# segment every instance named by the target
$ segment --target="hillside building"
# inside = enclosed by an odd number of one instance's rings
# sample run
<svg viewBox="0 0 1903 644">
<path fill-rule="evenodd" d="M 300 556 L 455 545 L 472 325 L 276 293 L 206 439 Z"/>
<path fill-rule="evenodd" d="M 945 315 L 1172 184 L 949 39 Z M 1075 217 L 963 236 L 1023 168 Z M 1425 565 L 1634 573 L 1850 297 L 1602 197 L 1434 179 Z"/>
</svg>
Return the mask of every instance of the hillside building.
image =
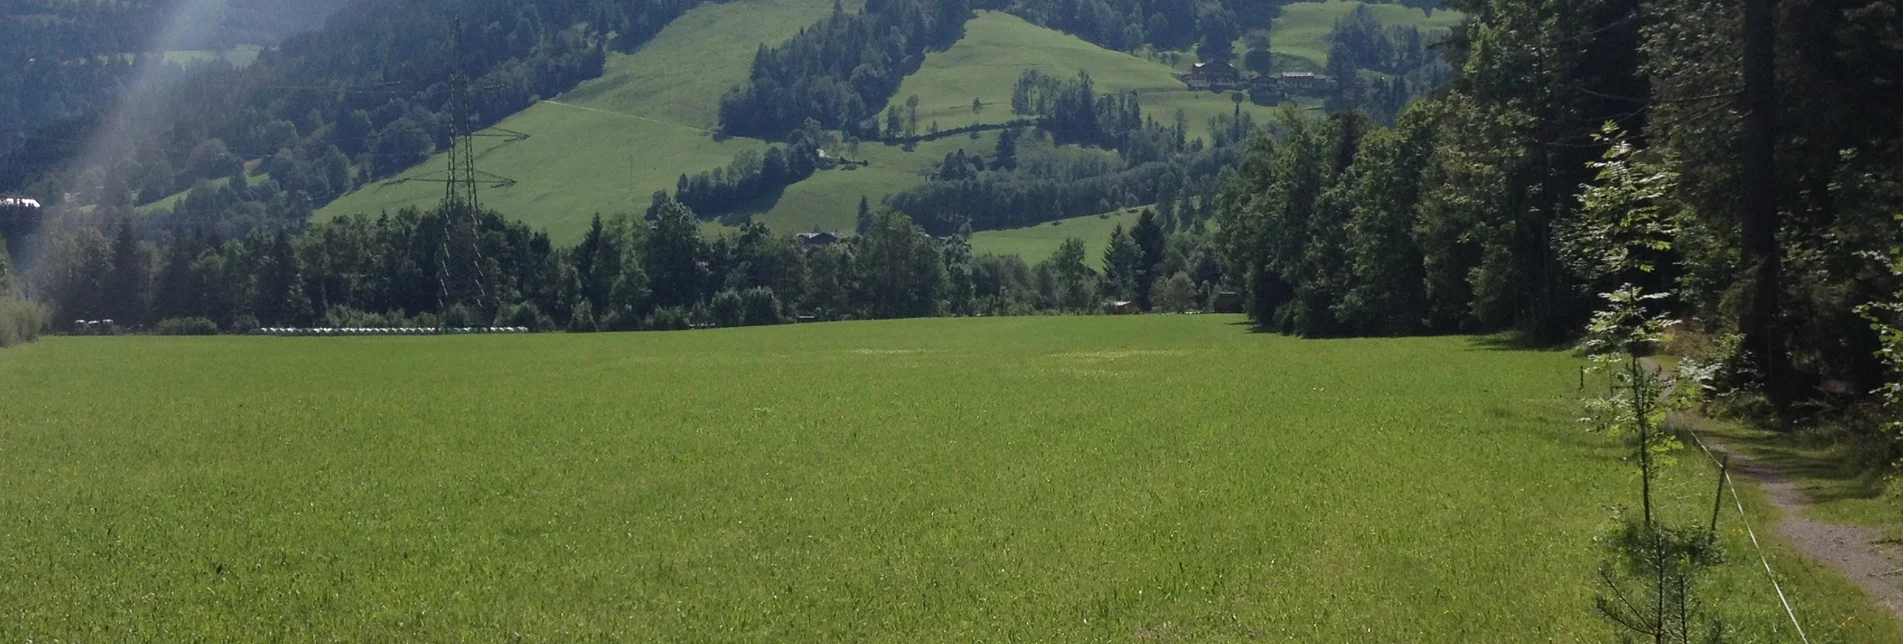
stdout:
<svg viewBox="0 0 1903 644">
<path fill-rule="evenodd" d="M 1181 78 L 1191 90 L 1215 90 L 1234 88 L 1240 81 L 1240 74 L 1234 66 L 1224 61 L 1215 61 L 1195 64 L 1190 72 Z"/>
</svg>

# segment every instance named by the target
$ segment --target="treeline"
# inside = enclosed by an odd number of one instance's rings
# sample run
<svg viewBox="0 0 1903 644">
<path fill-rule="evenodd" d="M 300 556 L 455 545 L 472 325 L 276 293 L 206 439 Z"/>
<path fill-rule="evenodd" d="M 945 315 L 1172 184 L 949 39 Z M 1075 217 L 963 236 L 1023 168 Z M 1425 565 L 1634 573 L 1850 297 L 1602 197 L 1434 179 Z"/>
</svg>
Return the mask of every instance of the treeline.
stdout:
<svg viewBox="0 0 1903 644">
<path fill-rule="evenodd" d="M 1058 219 L 1101 213 L 1148 204 L 1159 205 L 1171 229 L 1196 227 L 1209 217 L 1217 177 L 1241 158 L 1240 143 L 1259 127 L 1243 112 L 1211 120 L 1211 148 L 1201 139 L 1187 140 L 1187 119 L 1180 111 L 1170 126 L 1144 117 L 1136 94 L 1097 95 L 1088 73 L 1064 82 L 1031 69 L 1023 73 L 1014 90 L 1013 111 L 1036 118 L 1037 126 L 1028 138 L 1015 128 L 1002 132 L 990 159 L 960 150 L 943 161 L 931 181 L 887 198 L 890 207 L 910 215 L 935 234 L 945 234 L 966 224 L 981 230 L 1022 227 Z"/>
<path fill-rule="evenodd" d="M 1460 74 L 1446 95 L 1404 109 L 1393 128 L 1378 128 L 1361 116 L 1339 115 L 1323 122 L 1290 122 L 1284 141 L 1258 140 L 1222 196 L 1217 227 L 1228 277 L 1249 296 L 1252 317 L 1263 327 L 1316 336 L 1517 329 L 1533 340 L 1553 342 L 1580 332 L 1603 294 L 1628 283 L 1671 297 L 1655 301 L 1658 312 L 1696 321 L 1726 359 L 1722 383 L 1766 392 L 1782 410 L 1829 387 L 1851 397 L 1885 381 L 1877 335 L 1858 311 L 1897 292 L 1897 277 L 1876 259 L 1900 243 L 1893 220 L 1903 196 L 1903 41 L 1861 16 L 1894 3 L 1798 3 L 1773 16 L 1695 0 L 1595 5 L 1557 21 L 1539 5 L 1516 0 L 1471 0 L 1458 6 L 1475 18 L 1447 44 Z M 1622 247 L 1637 237 L 1655 271 L 1609 272 L 1579 248 Z"/>
<path fill-rule="evenodd" d="M 800 318 L 824 320 L 1102 310 L 1102 299 L 1148 298 L 1153 285 L 1180 272 L 1195 278 L 1169 300 L 1181 310 L 1199 308 L 1222 278 L 1206 238 L 1184 232 L 1172 243 L 1150 214 L 1139 227 L 1142 255 L 1106 255 L 1104 276 L 1087 266 L 1080 245 L 1034 266 L 1016 257 L 972 256 L 969 229 L 937 238 L 896 212 L 872 213 L 863 233 L 836 244 L 814 247 L 750 223 L 735 233 L 706 239 L 692 210 L 670 200 L 648 218 L 597 219 L 576 247 L 555 248 L 546 236 L 487 211 L 406 209 L 392 215 L 343 217 L 296 233 L 258 230 L 236 240 L 193 231 L 143 240 L 130 220 L 103 227 L 93 215 L 67 214 L 31 237 L 45 258 L 23 277 L 27 290 L 50 310 L 55 328 L 70 330 L 74 320 L 111 320 L 119 329 L 214 329 L 230 332 L 284 326 L 516 326 L 577 331 L 659 329 L 780 323 Z"/>
<path fill-rule="evenodd" d="M 764 154 L 750 148 L 739 152 L 728 166 L 690 176 L 682 174 L 671 198 L 704 217 L 716 217 L 734 212 L 768 195 L 813 175 L 822 165 L 821 151 L 831 144 L 832 135 L 814 126 L 793 133 L 786 145 L 770 145 Z M 655 194 L 648 216 L 656 215 L 670 198 L 663 190 Z"/>
<path fill-rule="evenodd" d="M 1037 69 L 1028 69 L 1021 74 L 1013 89 L 1012 108 L 1016 115 L 1036 117 L 1040 129 L 1053 135 L 1059 143 L 1071 143 L 1120 150 L 1127 148 L 1132 137 L 1140 136 L 1144 128 L 1144 119 L 1137 95 L 1133 92 L 1100 95 L 1096 93 L 1094 82 L 1087 72 L 1080 72 L 1076 79 L 1067 82 L 1044 74 Z"/>
<path fill-rule="evenodd" d="M 947 49 L 963 36 L 965 23 L 973 16 L 968 0 L 868 0 L 862 13 L 847 13 L 835 3 L 835 12 L 780 46 L 761 46 L 754 59 L 747 85 L 731 89 L 720 101 L 721 130 L 729 135 L 778 140 L 811 119 L 827 130 L 842 131 L 863 141 L 901 134 L 881 131 L 878 116 L 895 94 L 904 77 L 919 68 L 927 51 Z"/>
<path fill-rule="evenodd" d="M 289 35 L 316 26 L 345 0 L 258 2 L 196 7 L 187 29 L 171 35 L 177 42 L 159 43 L 157 32 L 182 8 L 178 0 L 156 0 L 105 2 L 73 2 L 65 0 L 14 0 L 0 7 L 0 159 L 28 144 L 26 136 L 65 119 L 84 119 L 121 98 L 137 72 L 166 74 L 158 48 L 223 51 L 240 44 L 268 46 Z M 46 137 L 62 134 L 58 131 L 39 134 Z M 60 131 L 84 124 L 66 124 Z"/>
<path fill-rule="evenodd" d="M 1285 2 L 1242 0 L 1015 0 L 1001 7 L 1034 23 L 1070 33 L 1105 48 L 1122 51 L 1131 51 L 1147 45 L 1166 50 L 1186 49 L 1199 43 L 1211 45 L 1208 50 L 1234 52 L 1229 44 L 1251 29 L 1267 29 Z"/>
<path fill-rule="evenodd" d="M 1366 4 L 1337 20 L 1330 39 L 1330 51 L 1325 70 L 1328 76 L 1336 81 L 1337 92 L 1325 103 L 1328 110 L 1361 109 L 1380 122 L 1390 124 L 1407 104 L 1452 80 L 1454 71 L 1432 47 L 1449 36 L 1445 31 L 1424 31 L 1414 26 L 1383 27 Z"/>
<path fill-rule="evenodd" d="M 451 74 L 460 69 L 472 76 L 472 117 L 485 126 L 600 73 L 609 47 L 636 47 L 701 0 L 500 0 L 478 3 L 369 3 L 334 17 L 323 30 L 291 38 L 243 70 L 213 68 L 168 86 L 109 119 L 96 110 L 30 136 L 0 164 L 0 190 L 20 190 L 38 195 L 76 194 L 85 202 L 119 210 L 207 182 L 223 181 L 235 172 L 229 163 L 202 163 L 201 146 L 214 145 L 241 162 L 265 161 L 246 170 L 254 175 L 268 171 L 271 182 L 260 181 L 238 196 L 264 207 L 277 200 L 320 206 L 352 188 L 398 173 L 446 146 Z M 103 146 L 97 155 L 82 155 L 90 142 Z M 73 160 L 98 165 L 66 167 Z"/>
</svg>

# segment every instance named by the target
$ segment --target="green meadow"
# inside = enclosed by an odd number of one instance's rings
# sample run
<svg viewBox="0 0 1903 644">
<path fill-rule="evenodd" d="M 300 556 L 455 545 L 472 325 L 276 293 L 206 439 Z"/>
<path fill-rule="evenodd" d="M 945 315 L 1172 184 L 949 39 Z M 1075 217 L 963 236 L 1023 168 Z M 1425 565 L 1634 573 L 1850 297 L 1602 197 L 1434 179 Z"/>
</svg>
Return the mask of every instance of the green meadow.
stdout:
<svg viewBox="0 0 1903 644">
<path fill-rule="evenodd" d="M 1099 268 L 1110 237 L 1116 227 L 1121 225 L 1126 231 L 1133 230 L 1141 214 L 1137 209 L 1112 213 L 1063 219 L 1017 229 L 980 231 L 973 234 L 971 241 L 972 250 L 976 254 L 1017 255 L 1028 263 L 1034 264 L 1052 256 L 1067 239 L 1076 238 L 1084 243 L 1086 263 L 1094 268 Z"/>
<path fill-rule="evenodd" d="M 483 189 L 483 204 L 549 232 L 559 243 L 577 243 L 594 215 L 645 211 L 653 191 L 674 189 L 677 177 L 727 165 L 736 153 L 746 148 L 765 149 L 762 141 L 740 138 L 717 140 L 711 131 L 718 126 L 718 99 L 729 88 L 744 82 L 758 45 L 781 43 L 829 13 L 832 2 L 824 0 L 748 0 L 702 5 L 671 23 L 653 40 L 632 54 L 611 54 L 603 76 L 501 121 L 498 127 L 531 135 L 527 140 L 482 139 L 477 163 L 486 171 L 516 180 L 514 186 Z M 317 212 L 316 219 L 433 204 L 441 199 L 442 184 L 412 181 L 371 184 L 337 200 Z M 440 174 L 446 164 L 440 155 L 401 175 L 399 179 Z"/>
<path fill-rule="evenodd" d="M 1271 36 L 1271 51 L 1304 61 L 1318 71 L 1325 68 L 1331 45 L 1331 39 L 1335 23 L 1365 3 L 1339 0 L 1327 0 L 1323 2 L 1302 2 L 1285 5 L 1275 20 Z M 1367 4 L 1378 21 L 1387 26 L 1414 26 L 1426 31 L 1450 29 L 1464 20 L 1464 13 L 1448 10 L 1426 11 L 1396 4 Z M 1238 51 L 1245 51 L 1246 47 L 1239 44 Z"/>
<path fill-rule="evenodd" d="M 1609 507 L 1636 502 L 1635 482 L 1616 442 L 1577 427 L 1579 360 L 1566 353 L 1513 351 L 1476 337 L 1310 341 L 1253 333 L 1234 315 L 909 320 L 646 334 L 344 338 L 54 338 L 0 353 L 0 640 L 709 641 L 1011 641 L 1592 642 L 1612 639 L 1592 605 L 1597 536 L 1611 524 Z M 1772 545 L 1772 557 L 1815 641 L 1896 642 L 1903 633 L 1844 582 Z M 1719 606 L 1739 628 L 1786 642 L 1785 618 L 1732 516 L 1723 531 L 1734 561 L 1717 572 Z M 1688 454 L 1661 484 L 1664 504 L 1684 519 L 1709 513 L 1711 472 Z"/>
<path fill-rule="evenodd" d="M 720 95 L 744 82 L 758 45 L 782 43 L 832 10 L 827 0 L 742 0 L 704 5 L 687 13 L 634 53 L 611 54 L 603 76 L 503 120 L 498 127 L 530 135 L 527 140 L 479 139 L 479 167 L 517 183 L 483 188 L 484 204 L 550 233 L 558 243 L 577 243 L 594 215 L 644 211 L 655 190 L 672 190 L 679 176 L 725 166 L 741 149 L 763 149 L 764 140 L 714 137 Z M 1207 137 L 1209 119 L 1238 109 L 1227 95 L 1186 90 L 1169 65 L 1107 49 L 1001 12 L 981 11 L 967 26 L 965 38 L 946 51 L 929 53 L 920 70 L 906 78 L 893 103 L 902 105 L 908 96 L 920 96 L 920 131 L 936 120 L 943 129 L 1011 121 L 1011 89 L 1023 70 L 1036 69 L 1065 78 L 1088 70 L 1101 91 L 1140 91 L 1147 115 L 1168 124 L 1182 111 L 1193 137 Z M 927 180 L 919 173 L 958 149 L 989 154 L 996 135 L 991 132 L 974 141 L 961 136 L 925 142 L 912 151 L 866 144 L 857 156 L 872 165 L 850 171 L 822 172 L 744 210 L 757 220 L 783 232 L 851 229 L 860 196 L 876 202 Z M 316 219 L 431 205 L 440 200 L 441 184 L 415 180 L 439 175 L 446 164 L 439 155 L 395 178 L 366 185 L 318 210 Z M 1274 51 L 1288 57 L 1325 56 L 1332 23 L 1357 3 L 1330 2 L 1289 4 L 1275 28 Z M 1433 17 L 1399 6 L 1375 5 L 1377 15 L 1390 24 L 1438 24 L 1459 19 L 1456 12 L 1436 12 Z M 1262 121 L 1273 117 L 1275 108 L 1245 103 L 1240 107 Z M 986 106 L 977 113 L 971 109 L 975 98 Z"/>
</svg>

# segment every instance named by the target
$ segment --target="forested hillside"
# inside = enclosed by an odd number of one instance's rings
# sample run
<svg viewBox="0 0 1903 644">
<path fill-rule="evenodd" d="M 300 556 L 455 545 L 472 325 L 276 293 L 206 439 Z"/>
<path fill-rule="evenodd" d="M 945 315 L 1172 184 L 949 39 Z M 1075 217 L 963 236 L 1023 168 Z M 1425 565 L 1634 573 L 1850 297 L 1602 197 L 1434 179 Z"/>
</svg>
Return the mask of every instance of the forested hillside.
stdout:
<svg viewBox="0 0 1903 644">
<path fill-rule="evenodd" d="M 311 209 L 360 184 L 410 167 L 444 144 L 449 76 L 459 70 L 474 78 L 473 117 L 488 124 L 600 73 L 606 49 L 637 47 L 697 0 L 658 0 L 631 4 L 590 0 L 476 3 L 363 1 L 313 33 L 290 38 L 245 69 L 211 68 L 165 84 L 143 100 L 106 113 L 96 110 L 53 132 L 36 132 L 0 166 L 0 188 L 44 195 L 75 194 L 82 203 L 117 209 L 152 202 L 203 181 L 247 179 L 195 219 L 217 218 L 226 229 L 241 231 L 260 224 L 302 226 Z M 266 176 L 254 182 L 238 175 L 259 169 L 246 162 L 263 162 Z"/>
<path fill-rule="evenodd" d="M 183 15 L 184 0 L 123 0 L 116 2 L 78 2 L 71 0 L 13 0 L 0 7 L 0 158 L 26 144 L 26 135 L 58 121 L 87 118 L 125 92 L 137 69 L 149 74 L 178 73 L 184 70 L 155 70 L 168 61 L 176 65 L 196 58 L 171 54 L 224 52 L 238 47 L 271 45 L 290 35 L 314 28 L 347 0 L 278 0 L 230 4 L 198 2 L 189 16 Z M 86 128 L 83 122 L 55 130 L 64 134 Z"/>
<path fill-rule="evenodd" d="M 1479 18 L 1459 28 L 1447 51 L 1460 73 L 1449 91 L 1409 107 L 1391 129 L 1348 112 L 1323 121 L 1290 121 L 1286 137 L 1256 139 L 1238 174 L 1224 186 L 1217 220 L 1227 275 L 1248 292 L 1252 317 L 1266 328 L 1317 336 L 1519 329 L 1545 343 L 1572 336 L 1625 284 L 1644 291 L 1651 312 L 1688 320 L 1684 331 L 1716 342 L 1729 386 L 1761 387 L 1783 411 L 1822 392 L 1866 392 L 1895 375 L 1880 357 L 1886 337 L 1873 330 L 1900 285 L 1885 258 L 1899 245 L 1896 217 L 1903 209 L 1903 41 L 1894 0 L 1786 2 L 1780 12 L 1692 0 L 1574 4 L 1509 0 L 1472 0 L 1456 4 Z"/>
</svg>

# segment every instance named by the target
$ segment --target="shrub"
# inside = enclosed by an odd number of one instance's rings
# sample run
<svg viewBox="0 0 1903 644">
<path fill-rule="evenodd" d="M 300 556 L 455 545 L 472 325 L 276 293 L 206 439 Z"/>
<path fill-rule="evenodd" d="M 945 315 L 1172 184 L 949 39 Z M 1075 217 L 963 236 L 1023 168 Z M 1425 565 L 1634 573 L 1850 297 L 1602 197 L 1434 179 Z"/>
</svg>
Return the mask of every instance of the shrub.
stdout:
<svg viewBox="0 0 1903 644">
<path fill-rule="evenodd" d="M 782 324 L 783 320 L 781 303 L 769 287 L 753 287 L 740 294 L 743 313 L 743 324 L 750 326 Z"/>
<path fill-rule="evenodd" d="M 375 328 L 410 327 L 414 324 L 400 312 L 394 311 L 380 314 L 367 312 L 345 307 L 335 307 L 325 314 L 325 322 L 327 326 L 338 328 Z M 415 324 L 414 326 L 434 327 L 436 325 L 427 325 Z"/>
<path fill-rule="evenodd" d="M 446 326 L 454 328 L 463 328 L 477 326 L 481 318 L 465 305 L 458 303 L 449 307 L 443 314 L 443 322 Z"/>
<path fill-rule="evenodd" d="M 0 299 L 0 348 L 24 344 L 36 340 L 46 326 L 48 317 L 45 308 L 34 302 L 20 300 Z"/>
<path fill-rule="evenodd" d="M 740 294 L 730 289 L 721 291 L 712 298 L 709 307 L 713 322 L 720 327 L 735 327 L 742 326 L 744 321 L 744 304 Z"/>
<path fill-rule="evenodd" d="M 260 327 L 260 324 L 256 318 L 250 315 L 240 315 L 234 321 L 230 330 L 234 333 L 241 334 L 248 334 Z"/>
<path fill-rule="evenodd" d="M 1194 283 L 1187 273 L 1180 271 L 1156 286 L 1154 298 L 1155 308 L 1163 312 L 1180 313 L 1190 311 L 1195 307 L 1196 295 Z"/>
<path fill-rule="evenodd" d="M 544 331 L 552 328 L 554 323 L 533 304 L 526 302 L 512 305 L 504 305 L 497 314 L 491 326 L 504 327 L 519 327 L 526 328 L 536 331 Z"/>
<path fill-rule="evenodd" d="M 161 320 L 154 329 L 158 335 L 175 336 L 203 336 L 216 335 L 219 331 L 217 326 L 210 318 L 202 317 L 172 318 Z"/>
<path fill-rule="evenodd" d="M 680 307 L 663 307 L 649 315 L 644 326 L 647 330 L 664 331 L 686 330 L 690 327 L 690 314 L 687 309 Z"/>
<path fill-rule="evenodd" d="M 597 332 L 599 327 L 595 318 L 592 305 L 587 300 L 582 300 L 575 307 L 567 329 L 570 333 L 590 333 Z"/>
</svg>

